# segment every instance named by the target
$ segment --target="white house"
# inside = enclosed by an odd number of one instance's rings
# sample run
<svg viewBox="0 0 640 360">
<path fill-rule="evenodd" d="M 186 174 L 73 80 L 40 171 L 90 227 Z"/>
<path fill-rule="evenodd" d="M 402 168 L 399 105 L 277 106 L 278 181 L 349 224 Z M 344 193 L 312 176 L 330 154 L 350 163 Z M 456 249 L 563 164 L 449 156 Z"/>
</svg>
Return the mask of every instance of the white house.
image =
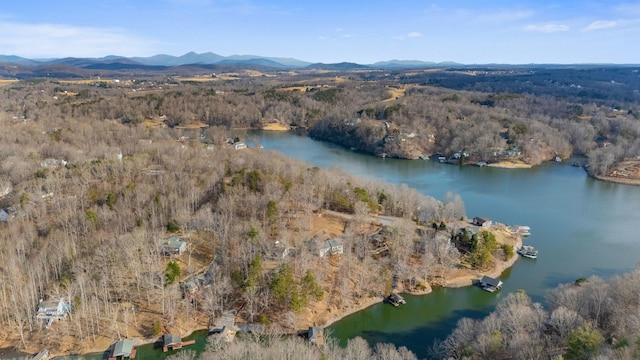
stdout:
<svg viewBox="0 0 640 360">
<path fill-rule="evenodd" d="M 45 321 L 49 326 L 54 321 L 64 319 L 70 313 L 71 309 L 71 304 L 67 303 L 64 298 L 61 298 L 57 300 L 40 301 L 37 311 L 36 315 L 36 319 Z"/>
<path fill-rule="evenodd" d="M 342 254 L 344 250 L 342 241 L 338 238 L 333 239 L 329 239 L 320 246 L 319 253 L 319 257 L 323 257 L 328 254 L 331 255 L 338 254 Z"/>
</svg>

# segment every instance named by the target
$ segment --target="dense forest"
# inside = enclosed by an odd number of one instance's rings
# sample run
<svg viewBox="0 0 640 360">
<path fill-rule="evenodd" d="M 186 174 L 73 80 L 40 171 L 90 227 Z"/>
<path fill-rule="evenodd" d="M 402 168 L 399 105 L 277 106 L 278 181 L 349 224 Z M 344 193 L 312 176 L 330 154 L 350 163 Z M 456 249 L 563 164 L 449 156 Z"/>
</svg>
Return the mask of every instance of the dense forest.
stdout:
<svg viewBox="0 0 640 360">
<path fill-rule="evenodd" d="M 37 119 L 50 113 L 65 117 L 85 116 L 89 114 L 133 125 L 155 119 L 172 128 L 197 123 L 232 129 L 261 128 L 269 122 L 306 130 L 313 137 L 379 156 L 415 159 L 436 154 L 445 156 L 451 162 L 475 163 L 480 162 L 522 161 L 531 165 L 554 159 L 566 159 L 572 155 L 582 155 L 588 157 L 584 164 L 592 175 L 610 175 L 623 160 L 636 160 L 640 153 L 640 109 L 639 100 L 640 76 L 635 68 L 619 67 L 615 68 L 498 70 L 490 69 L 390 71 L 308 72 L 268 74 L 252 71 L 194 77 L 146 78 L 115 82 L 98 80 L 69 82 L 50 80 L 46 84 L 55 84 L 53 91 L 62 94 L 55 102 L 50 91 L 32 95 L 28 102 L 17 86 L 6 88 L 5 116 Z M 30 89 L 37 88 L 38 79 L 30 81 Z"/>
<path fill-rule="evenodd" d="M 208 111 L 228 102 L 213 91 L 193 85 L 179 86 L 162 96 L 87 85 L 63 85 L 49 80 L 10 84 L 4 87 L 0 164 L 3 194 L 2 207 L 7 215 L 0 228 L 4 246 L 0 252 L 0 318 L 5 345 L 27 350 L 45 346 L 58 352 L 79 351 L 73 344 L 109 342 L 125 336 L 151 338 L 168 329 L 195 329 L 209 326 L 228 309 L 240 309 L 239 318 L 268 326 L 274 333 L 295 332 L 305 320 L 298 320 L 318 301 L 338 315 L 348 306 L 389 291 L 393 274 L 415 286 L 427 286 L 430 275 L 450 269 L 461 257 L 456 249 L 448 249 L 431 224 L 457 220 L 465 216 L 462 200 L 453 194 L 440 201 L 409 188 L 358 179 L 339 171 L 318 169 L 259 148 L 236 149 L 240 132 L 221 126 L 166 126 L 163 119 L 176 119 L 177 109 L 199 111 L 193 101 Z M 71 319 L 53 324 L 56 336 L 51 338 L 47 323 L 34 316 L 40 301 L 65 298 L 73 308 Z M 339 229 L 325 237 L 339 236 L 345 245 L 340 257 L 319 257 L 318 248 L 326 238 L 315 233 L 314 222 L 323 220 Z M 189 242 L 188 256 L 168 257 L 159 242 L 173 234 Z M 374 232 L 385 253 L 370 257 Z M 394 225 L 376 224 L 375 214 L 396 218 Z M 147 108 L 161 120 L 135 118 Z M 343 214 L 334 220 L 324 212 Z"/>
</svg>

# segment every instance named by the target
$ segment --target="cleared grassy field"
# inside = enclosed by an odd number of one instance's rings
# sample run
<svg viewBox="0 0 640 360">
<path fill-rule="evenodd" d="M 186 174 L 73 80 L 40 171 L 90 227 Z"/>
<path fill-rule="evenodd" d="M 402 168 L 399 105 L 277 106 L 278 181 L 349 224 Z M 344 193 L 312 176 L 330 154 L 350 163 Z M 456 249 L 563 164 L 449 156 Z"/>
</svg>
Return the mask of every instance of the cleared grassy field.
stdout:
<svg viewBox="0 0 640 360">
<path fill-rule="evenodd" d="M 19 81 L 20 80 L 8 79 L 0 79 L 0 86 L 8 85 Z"/>
</svg>

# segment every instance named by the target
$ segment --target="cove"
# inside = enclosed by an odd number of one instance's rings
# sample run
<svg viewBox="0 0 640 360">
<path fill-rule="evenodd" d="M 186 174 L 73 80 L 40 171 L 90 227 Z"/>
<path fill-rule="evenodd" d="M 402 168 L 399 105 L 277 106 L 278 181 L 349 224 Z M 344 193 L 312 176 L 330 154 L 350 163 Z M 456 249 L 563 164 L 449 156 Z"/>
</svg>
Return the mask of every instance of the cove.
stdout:
<svg viewBox="0 0 640 360">
<path fill-rule="evenodd" d="M 537 302 L 544 302 L 545 290 L 581 277 L 597 276 L 606 277 L 632 270 L 638 263 L 640 251 L 640 187 L 609 183 L 590 178 L 582 168 L 570 166 L 570 161 L 560 163 L 550 162 L 531 169 L 507 169 L 441 164 L 434 161 L 383 159 L 345 149 L 336 145 L 317 141 L 288 132 L 251 131 L 247 134 L 248 140 L 263 146 L 265 151 L 273 150 L 322 168 L 337 167 L 360 177 L 383 180 L 393 184 L 405 184 L 427 195 L 442 199 L 448 191 L 462 195 L 468 217 L 480 216 L 511 225 L 529 225 L 533 234 L 524 241 L 540 251 L 538 260 L 519 259 L 514 266 L 500 276 L 505 285 L 499 293 L 489 294 L 475 287 L 455 289 L 434 289 L 434 293 L 424 296 L 406 296 L 408 304 L 400 308 L 394 308 L 384 304 L 378 304 L 344 318 L 331 326 L 328 331 L 343 343 L 358 335 L 372 342 L 388 342 L 407 347 L 421 358 L 429 356 L 427 350 L 435 339 L 445 339 L 461 317 L 481 318 L 493 309 L 499 298 L 519 289 L 523 290 Z"/>
</svg>

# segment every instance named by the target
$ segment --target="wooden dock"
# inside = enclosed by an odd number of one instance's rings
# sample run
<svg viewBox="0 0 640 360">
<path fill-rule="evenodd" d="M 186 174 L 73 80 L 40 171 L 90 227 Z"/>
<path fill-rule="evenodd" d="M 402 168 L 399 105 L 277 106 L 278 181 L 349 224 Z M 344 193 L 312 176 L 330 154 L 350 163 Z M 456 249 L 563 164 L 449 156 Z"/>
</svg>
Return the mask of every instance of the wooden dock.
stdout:
<svg viewBox="0 0 640 360">
<path fill-rule="evenodd" d="M 185 346 L 193 344 L 197 341 L 195 340 L 190 340 L 186 341 L 181 341 L 181 342 L 169 345 L 163 346 L 163 352 L 168 352 L 166 351 L 180 349 Z"/>
</svg>

